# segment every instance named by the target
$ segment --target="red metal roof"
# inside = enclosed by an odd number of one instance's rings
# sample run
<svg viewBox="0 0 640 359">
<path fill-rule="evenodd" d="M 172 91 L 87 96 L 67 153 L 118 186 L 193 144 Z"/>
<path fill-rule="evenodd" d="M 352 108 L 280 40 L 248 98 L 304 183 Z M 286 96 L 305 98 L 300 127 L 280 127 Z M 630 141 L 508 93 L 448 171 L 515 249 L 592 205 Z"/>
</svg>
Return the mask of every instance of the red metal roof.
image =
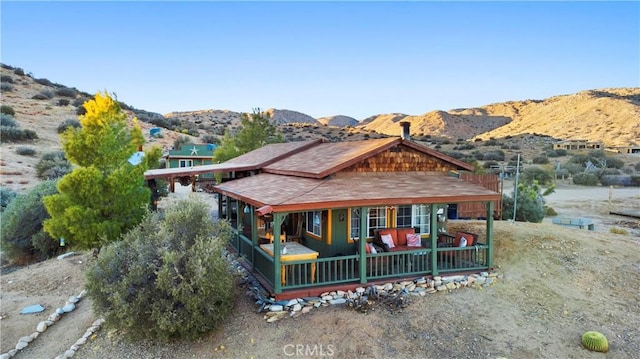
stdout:
<svg viewBox="0 0 640 359">
<path fill-rule="evenodd" d="M 478 201 L 492 201 L 500 198 L 500 194 L 480 186 L 448 175 L 442 172 L 394 172 L 378 173 L 339 173 L 324 179 L 307 178 L 266 173 L 226 182 L 216 186 L 216 191 L 259 207 L 270 205 L 274 212 L 281 212 L 361 206 L 374 206 L 408 204 L 447 203 L 456 203 Z"/>
</svg>

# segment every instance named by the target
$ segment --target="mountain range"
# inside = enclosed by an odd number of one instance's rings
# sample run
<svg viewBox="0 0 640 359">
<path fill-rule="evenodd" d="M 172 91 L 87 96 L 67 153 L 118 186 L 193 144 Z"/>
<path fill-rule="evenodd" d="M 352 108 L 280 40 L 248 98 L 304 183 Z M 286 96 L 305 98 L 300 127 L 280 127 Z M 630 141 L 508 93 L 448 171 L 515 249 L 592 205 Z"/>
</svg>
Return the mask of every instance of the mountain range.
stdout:
<svg viewBox="0 0 640 359">
<path fill-rule="evenodd" d="M 347 141 L 400 135 L 400 121 L 409 122 L 411 136 L 420 141 L 437 138 L 449 139 L 453 142 L 507 138 L 523 134 L 533 134 L 555 139 L 581 139 L 604 142 L 606 146 L 640 145 L 640 88 L 609 88 L 590 90 L 538 100 L 511 101 L 474 108 L 433 111 L 420 115 L 396 113 L 374 115 L 360 121 L 345 115 L 330 116 L 317 119 L 298 111 L 271 108 L 266 110 L 287 141 L 324 138 L 329 141 Z M 2 109 L 10 108 L 19 127 L 36 131 L 38 139 L 30 142 L 18 143 L 1 141 L 0 172 L 3 186 L 22 188 L 28 187 L 35 182 L 35 164 L 44 153 L 61 149 L 58 127 L 65 121 L 78 118 L 83 103 L 93 96 L 89 93 L 41 78 L 34 78 L 22 69 L 2 64 L 0 70 Z M 221 138 L 225 131 L 238 128 L 242 112 L 214 109 L 161 114 L 141 109 L 122 103 L 123 108 L 137 118 L 150 145 L 160 145 L 166 149 L 170 148 L 179 136 L 189 136 L 194 143 L 201 143 L 205 135 Z M 34 156 L 17 155 L 18 149 L 25 146 L 37 148 Z M 152 127 L 164 127 L 161 138 L 149 136 Z"/>
</svg>

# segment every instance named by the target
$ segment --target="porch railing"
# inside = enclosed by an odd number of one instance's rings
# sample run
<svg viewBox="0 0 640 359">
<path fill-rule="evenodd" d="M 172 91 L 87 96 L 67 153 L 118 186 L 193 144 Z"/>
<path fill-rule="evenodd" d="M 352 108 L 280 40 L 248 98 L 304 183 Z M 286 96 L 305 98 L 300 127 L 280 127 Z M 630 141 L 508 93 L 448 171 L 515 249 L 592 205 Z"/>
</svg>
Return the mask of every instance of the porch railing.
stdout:
<svg viewBox="0 0 640 359">
<path fill-rule="evenodd" d="M 437 260 L 438 272 L 449 272 L 467 270 L 467 271 L 487 269 L 488 267 L 488 252 L 489 246 L 485 244 L 479 243 L 476 245 L 465 247 L 455 247 L 437 248 Z"/>
<path fill-rule="evenodd" d="M 257 246 L 253 246 L 251 240 L 236 231 L 230 241 L 230 245 L 242 256 L 253 264 L 253 269 L 263 277 L 270 285 L 274 286 L 276 280 L 281 281 L 282 289 L 291 289 L 345 283 L 359 283 L 363 275 L 367 281 L 389 278 L 418 276 L 434 274 L 432 260 L 432 249 L 426 248 L 418 250 L 399 252 L 386 252 L 366 255 L 365 273 L 360 273 L 360 255 L 352 255 L 296 261 L 281 262 L 281 278 L 275 278 L 274 260 L 270 255 Z M 444 273 L 462 271 L 484 270 L 488 268 L 488 245 L 480 243 L 476 246 L 436 248 L 437 272 Z"/>
</svg>

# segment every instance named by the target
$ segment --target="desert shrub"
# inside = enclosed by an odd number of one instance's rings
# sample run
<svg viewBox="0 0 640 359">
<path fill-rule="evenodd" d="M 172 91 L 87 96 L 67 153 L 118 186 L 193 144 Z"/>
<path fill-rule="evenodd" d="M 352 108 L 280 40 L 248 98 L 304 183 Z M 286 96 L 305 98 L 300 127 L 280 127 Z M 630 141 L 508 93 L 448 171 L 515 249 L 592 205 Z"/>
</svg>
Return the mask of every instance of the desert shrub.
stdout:
<svg viewBox="0 0 640 359">
<path fill-rule="evenodd" d="M 640 175 L 632 175 L 631 178 L 631 186 L 640 186 Z"/>
<path fill-rule="evenodd" d="M 16 152 L 18 155 L 27 156 L 33 156 L 36 154 L 36 150 L 34 148 L 26 146 L 20 146 L 16 148 Z"/>
<path fill-rule="evenodd" d="M 497 146 L 501 144 L 496 140 L 496 139 L 492 138 L 482 144 L 485 146 Z"/>
<path fill-rule="evenodd" d="M 71 127 L 76 128 L 80 128 L 81 126 L 80 122 L 76 119 L 65 119 L 57 128 L 57 133 L 61 134 Z"/>
<path fill-rule="evenodd" d="M 0 113 L 5 114 L 11 116 L 15 116 L 15 112 L 13 108 L 11 106 L 5 105 L 0 105 Z"/>
<path fill-rule="evenodd" d="M 33 96 L 32 99 L 40 100 L 44 100 L 51 99 L 54 97 L 54 93 L 52 90 L 48 89 L 44 89 L 40 91 L 39 92 L 39 93 Z"/>
<path fill-rule="evenodd" d="M 444 151 L 444 155 L 445 153 L 446 155 L 456 159 L 461 159 L 465 157 L 467 155 L 465 154 L 460 152 L 452 151 Z"/>
<path fill-rule="evenodd" d="M 57 104 L 57 106 L 64 107 L 62 106 L 66 106 L 70 104 L 70 101 L 67 99 L 58 99 Z"/>
<path fill-rule="evenodd" d="M 73 100 L 71 104 L 75 107 L 82 106 L 86 100 L 85 98 L 79 97 Z"/>
<path fill-rule="evenodd" d="M 564 149 L 557 149 L 553 150 L 553 149 L 545 152 L 545 155 L 548 157 L 560 157 L 565 156 L 567 155 L 567 151 Z"/>
<path fill-rule="evenodd" d="M 51 81 L 45 78 L 40 78 L 38 79 L 34 79 L 35 82 L 44 86 L 49 86 L 53 87 L 54 85 Z"/>
<path fill-rule="evenodd" d="M 139 225 L 123 236 L 123 240 L 111 244 L 101 250 L 97 263 L 87 271 L 87 288 L 89 296 L 93 299 L 94 310 L 104 316 L 107 326 L 124 331 L 131 339 L 160 339 L 183 338 L 192 339 L 212 330 L 223 323 L 232 309 L 234 301 L 234 280 L 227 261 L 223 256 L 223 249 L 231 234 L 230 225 L 225 220 L 213 224 L 206 205 L 201 200 L 193 199 L 182 201 L 167 209 L 164 220 L 158 212 L 149 213 Z"/>
<path fill-rule="evenodd" d="M 35 247 L 33 241 L 43 241 L 44 236 L 49 236 L 43 232 L 42 222 L 49 217 L 42 201 L 43 197 L 57 193 L 56 181 L 46 181 L 37 185 L 26 193 L 19 195 L 12 200 L 2 214 L 1 232 L 0 234 L 1 238 L 0 243 L 3 252 L 7 254 L 10 259 L 17 262 L 45 259 L 55 252 L 43 252 L 39 249 Z"/>
<path fill-rule="evenodd" d="M 0 91 L 5 92 L 9 92 L 13 91 L 14 88 L 13 85 L 12 85 L 8 83 L 0 83 Z"/>
<path fill-rule="evenodd" d="M 9 204 L 17 195 L 17 192 L 16 192 L 12 190 L 1 187 L 0 188 L 0 211 L 3 211 Z"/>
<path fill-rule="evenodd" d="M 542 200 L 536 198 L 532 198 L 528 195 L 519 193 L 518 195 L 515 220 L 518 221 L 539 223 L 543 220 L 545 211 L 544 208 L 544 204 Z M 502 204 L 502 219 L 508 220 L 513 218 L 514 202 L 514 198 L 504 194 Z"/>
<path fill-rule="evenodd" d="M 173 146 L 175 150 L 179 150 L 183 145 L 193 144 L 190 138 L 186 136 L 179 136 L 174 142 Z"/>
<path fill-rule="evenodd" d="M 70 88 L 64 87 L 56 89 L 56 95 L 63 97 L 67 97 L 74 98 L 76 97 L 76 90 Z"/>
<path fill-rule="evenodd" d="M 14 73 L 15 74 L 20 76 L 24 76 L 25 74 L 23 69 L 21 68 L 15 68 Z"/>
<path fill-rule="evenodd" d="M 540 185 L 545 186 L 549 185 L 553 183 L 553 174 L 548 171 L 538 167 L 527 167 L 522 173 L 520 178 L 522 182 L 527 185 L 532 185 L 536 180 Z"/>
<path fill-rule="evenodd" d="M 0 126 L 11 127 L 17 127 L 18 125 L 16 121 L 13 117 L 14 116 L 6 114 L 2 113 L 4 114 L 0 114 Z"/>
<path fill-rule="evenodd" d="M 604 175 L 600 177 L 600 183 L 604 186 L 630 186 L 632 185 L 631 176 L 627 175 Z"/>
<path fill-rule="evenodd" d="M 82 106 L 77 107 L 76 111 L 76 115 L 80 116 L 85 115 L 87 111 L 86 111 L 85 107 L 81 105 Z"/>
<path fill-rule="evenodd" d="M 213 135 L 208 134 L 201 137 L 202 141 L 202 142 L 208 144 L 220 144 L 220 139 L 217 137 Z"/>
<path fill-rule="evenodd" d="M 500 150 L 495 150 L 497 151 L 491 151 L 484 154 L 484 160 L 487 161 L 504 161 L 505 157 L 504 151 Z"/>
<path fill-rule="evenodd" d="M 610 233 L 623 235 L 627 235 L 628 233 L 628 231 L 622 228 L 621 228 L 614 227 L 610 228 Z"/>
<path fill-rule="evenodd" d="M 67 160 L 63 151 L 55 151 L 51 152 L 45 153 L 36 165 L 36 173 L 38 178 L 45 180 L 47 180 L 59 178 L 71 172 L 72 168 L 71 163 Z"/>
<path fill-rule="evenodd" d="M 16 127 L 6 126 L 0 126 L 1 140 L 4 142 L 13 142 L 29 140 L 36 139 L 38 138 L 37 134 L 31 130 L 23 130 Z"/>
<path fill-rule="evenodd" d="M 636 170 L 634 171 L 640 172 L 640 162 L 636 163 L 634 166 L 633 164 L 633 168 Z"/>
<path fill-rule="evenodd" d="M 607 158 L 606 159 L 606 167 L 609 168 L 619 169 L 623 168 L 625 163 L 621 160 L 617 158 L 609 157 Z"/>
<path fill-rule="evenodd" d="M 453 148 L 455 150 L 468 150 L 475 149 L 475 145 L 474 145 L 470 143 L 463 143 L 459 145 L 458 145 Z"/>
<path fill-rule="evenodd" d="M 573 183 L 577 185 L 592 186 L 598 186 L 599 184 L 599 177 L 592 173 L 578 173 L 573 176 Z"/>
<path fill-rule="evenodd" d="M 13 84 L 14 82 L 13 78 L 9 75 L 0 75 L 0 82 L 4 83 L 8 83 Z"/>
<path fill-rule="evenodd" d="M 619 175 L 622 173 L 618 170 L 616 169 L 612 169 L 606 168 L 608 169 L 604 169 L 597 172 L 598 177 L 602 178 L 601 177 L 609 175 Z"/>
<path fill-rule="evenodd" d="M 533 158 L 532 161 L 533 164 L 548 164 L 549 162 L 549 161 L 548 157 L 544 156 L 537 156 Z"/>
<path fill-rule="evenodd" d="M 545 214 L 545 216 L 557 216 L 558 214 L 553 208 L 548 206 L 544 206 Z"/>
<path fill-rule="evenodd" d="M 579 164 L 573 163 L 566 163 L 560 167 L 562 168 L 560 169 L 564 169 L 569 173 L 573 175 L 580 173 L 584 171 L 584 167 Z"/>
</svg>

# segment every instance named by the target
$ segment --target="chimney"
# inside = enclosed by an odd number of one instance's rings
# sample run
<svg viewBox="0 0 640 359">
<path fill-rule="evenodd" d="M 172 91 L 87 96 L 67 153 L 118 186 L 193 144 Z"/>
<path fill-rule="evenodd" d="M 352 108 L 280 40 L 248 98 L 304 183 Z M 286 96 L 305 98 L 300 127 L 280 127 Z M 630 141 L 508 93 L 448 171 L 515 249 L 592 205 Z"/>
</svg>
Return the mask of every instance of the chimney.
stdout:
<svg viewBox="0 0 640 359">
<path fill-rule="evenodd" d="M 401 133 L 401 138 L 404 140 L 410 140 L 410 122 L 405 121 L 401 121 L 400 124 L 402 128 Z"/>
</svg>

